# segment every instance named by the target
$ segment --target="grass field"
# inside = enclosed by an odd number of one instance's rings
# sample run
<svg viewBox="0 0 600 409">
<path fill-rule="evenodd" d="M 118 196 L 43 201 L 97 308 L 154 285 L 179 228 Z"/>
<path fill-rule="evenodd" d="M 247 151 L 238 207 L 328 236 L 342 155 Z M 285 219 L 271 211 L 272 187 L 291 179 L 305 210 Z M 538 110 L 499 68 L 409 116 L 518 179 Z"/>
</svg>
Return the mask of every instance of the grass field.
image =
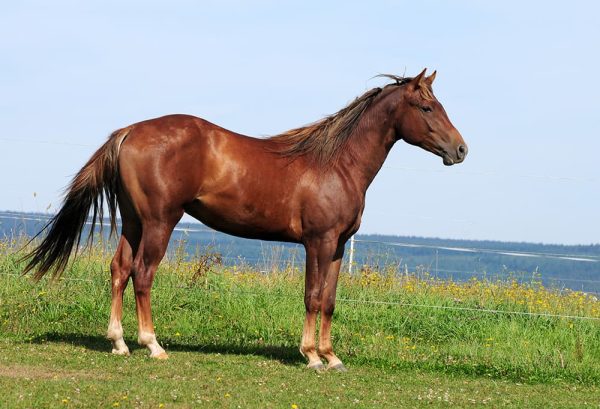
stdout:
<svg viewBox="0 0 600 409">
<path fill-rule="evenodd" d="M 6 407 L 279 407 L 284 408 L 343 407 L 487 406 L 496 407 L 600 407 L 600 301 L 581 293 L 546 289 L 538 283 L 519 284 L 514 281 L 473 281 L 461 283 L 363 269 L 357 276 L 341 275 L 333 331 L 335 349 L 350 371 L 346 373 L 310 372 L 297 350 L 303 322 L 303 276 L 293 268 L 266 274 L 248 268 L 202 267 L 176 253 L 158 272 L 153 291 L 153 309 L 157 336 L 170 355 L 168 362 L 150 360 L 143 349 L 136 348 L 136 327 L 132 289 L 125 292 L 125 338 L 133 354 L 126 358 L 110 355 L 110 343 L 104 338 L 109 312 L 110 293 L 108 267 L 109 255 L 98 249 L 79 257 L 58 282 L 36 284 L 16 274 L 20 271 L 13 242 L 0 243 L 0 385 Z M 531 315 L 527 313 L 591 317 L 597 320 Z M 513 311 L 518 314 L 490 313 L 485 310 Z"/>
</svg>

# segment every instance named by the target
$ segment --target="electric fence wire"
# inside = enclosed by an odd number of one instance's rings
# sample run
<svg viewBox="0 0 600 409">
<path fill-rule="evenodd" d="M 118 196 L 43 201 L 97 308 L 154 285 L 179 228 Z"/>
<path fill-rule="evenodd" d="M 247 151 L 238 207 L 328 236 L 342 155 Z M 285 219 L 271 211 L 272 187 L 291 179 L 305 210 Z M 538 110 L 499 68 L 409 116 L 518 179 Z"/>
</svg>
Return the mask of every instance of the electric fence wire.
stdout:
<svg viewBox="0 0 600 409">
<path fill-rule="evenodd" d="M 441 305 L 412 303 L 397 301 L 388 301 L 361 299 L 353 299 L 340 297 L 336 300 L 337 302 L 348 303 L 378 305 L 386 305 L 404 307 L 431 309 L 438 309 L 460 311 L 494 314 L 500 314 L 546 318 L 555 318 L 600 321 L 600 317 L 583 316 L 579 315 L 559 314 L 540 312 L 516 311 L 470 307 L 450 306 Z M 183 290 L 190 290 L 199 289 L 203 291 L 214 293 L 223 293 L 223 288 L 200 287 L 172 286 L 157 285 L 153 287 L 157 289 L 165 288 Z M 239 295 L 263 296 L 265 295 L 248 291 L 230 290 L 233 293 Z M 79 278 L 67 278 L 60 278 L 61 281 L 97 282 L 96 280 Z M 275 298 L 288 299 L 290 295 L 269 294 L 269 296 Z M 0 275 L 21 277 L 23 274 L 7 273 L 0 273 Z M 105 284 L 109 285 L 108 279 Z"/>
</svg>

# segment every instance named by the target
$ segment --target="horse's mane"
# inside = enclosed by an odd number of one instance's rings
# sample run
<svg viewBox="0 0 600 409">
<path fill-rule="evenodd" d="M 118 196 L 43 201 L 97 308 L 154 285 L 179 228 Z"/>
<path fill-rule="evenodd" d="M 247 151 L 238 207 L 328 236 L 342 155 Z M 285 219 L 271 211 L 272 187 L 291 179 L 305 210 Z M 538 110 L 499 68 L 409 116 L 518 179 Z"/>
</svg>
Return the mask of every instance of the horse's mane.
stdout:
<svg viewBox="0 0 600 409">
<path fill-rule="evenodd" d="M 373 88 L 357 98 L 341 110 L 318 121 L 303 127 L 293 129 L 269 138 L 275 145 L 274 151 L 283 156 L 293 158 L 300 156 L 307 156 L 317 165 L 326 166 L 333 163 L 355 129 L 361 116 L 372 103 L 376 96 L 380 94 L 384 88 L 395 86 L 401 86 L 411 81 L 413 78 L 382 74 L 377 77 L 384 77 L 396 81 L 383 87 Z"/>
</svg>

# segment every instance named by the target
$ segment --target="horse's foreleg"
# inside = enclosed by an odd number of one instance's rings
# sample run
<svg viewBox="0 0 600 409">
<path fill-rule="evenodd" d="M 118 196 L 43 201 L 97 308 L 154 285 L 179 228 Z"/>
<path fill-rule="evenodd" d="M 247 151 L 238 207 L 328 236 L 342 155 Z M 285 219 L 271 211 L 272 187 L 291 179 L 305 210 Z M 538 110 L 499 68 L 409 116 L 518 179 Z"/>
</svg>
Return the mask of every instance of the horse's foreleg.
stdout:
<svg viewBox="0 0 600 409">
<path fill-rule="evenodd" d="M 153 281 L 156 270 L 166 250 L 169 238 L 173 228 L 161 223 L 155 226 L 143 226 L 143 233 L 140 245 L 134 261 L 134 269 L 133 282 L 135 293 L 137 317 L 138 317 L 138 340 L 139 344 L 148 348 L 150 352 L 150 357 L 160 359 L 165 359 L 169 357 L 157 341 L 154 329 L 151 312 L 151 301 L 150 294 Z"/>
<path fill-rule="evenodd" d="M 107 334 L 107 338 L 112 341 L 112 353 L 119 355 L 129 355 L 129 350 L 123 339 L 123 330 L 121 322 L 122 318 L 122 312 L 123 294 L 128 282 L 131 272 L 133 257 L 132 245 L 137 246 L 136 242 L 140 237 L 133 231 L 126 231 L 125 229 L 121 237 L 117 249 L 110 266 L 111 270 L 112 293 L 111 310 Z"/>
<path fill-rule="evenodd" d="M 327 360 L 328 364 L 327 369 L 335 369 L 341 371 L 345 371 L 346 369 L 339 358 L 334 354 L 331 339 L 331 326 L 333 313 L 335 308 L 336 292 L 337 284 L 343 253 L 343 245 L 335 255 L 333 262 L 330 263 L 322 284 L 321 299 L 321 319 L 319 335 L 319 341 L 318 354 Z"/>
<path fill-rule="evenodd" d="M 300 348 L 300 353 L 308 359 L 308 367 L 316 370 L 324 369 L 324 366 L 319 357 L 316 351 L 315 337 L 317 316 L 320 309 L 320 291 L 317 256 L 318 256 L 317 248 L 306 245 L 306 262 L 305 285 L 305 293 L 304 300 L 306 313 Z"/>
</svg>

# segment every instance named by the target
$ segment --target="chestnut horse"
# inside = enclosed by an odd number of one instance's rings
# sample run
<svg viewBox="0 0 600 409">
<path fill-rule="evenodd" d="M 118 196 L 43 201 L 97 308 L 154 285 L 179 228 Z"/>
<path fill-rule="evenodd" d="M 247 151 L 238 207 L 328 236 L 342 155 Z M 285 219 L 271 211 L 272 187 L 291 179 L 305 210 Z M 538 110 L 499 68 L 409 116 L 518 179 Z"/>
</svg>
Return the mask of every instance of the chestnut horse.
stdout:
<svg viewBox="0 0 600 409">
<path fill-rule="evenodd" d="M 36 280 L 51 270 L 56 278 L 64 270 L 73 249 L 77 249 L 89 211 L 93 210 L 92 223 L 101 222 L 105 200 L 114 232 L 117 206 L 121 214 L 122 230 L 117 249 L 110 266 L 112 279 L 112 304 L 107 336 L 112 342 L 114 354 L 126 355 L 130 353 L 123 339 L 122 319 L 122 297 L 130 276 L 133 280 L 139 329 L 138 342 L 149 349 L 151 357 L 162 359 L 168 356 L 156 339 L 151 314 L 150 292 L 156 270 L 165 253 L 172 231 L 185 212 L 216 230 L 241 237 L 301 243 L 306 248 L 305 301 L 306 312 L 300 351 L 308 360 L 308 368 L 323 369 L 322 357 L 326 360 L 328 369 L 346 370 L 333 351 L 331 340 L 331 323 L 335 305 L 337 281 L 346 242 L 359 228 L 364 207 L 366 190 L 380 169 L 393 145 L 400 139 L 441 156 L 445 165 L 463 162 L 468 148 L 433 94 L 431 86 L 436 74 L 427 77 L 424 70 L 414 78 L 384 75 L 395 82 L 367 92 L 338 112 L 315 123 L 268 138 L 258 139 L 234 133 L 202 119 L 186 115 L 171 115 L 134 124 L 116 131 L 77 174 L 69 187 L 62 207 L 46 227 L 49 231 L 39 246 L 26 256 L 29 260 L 24 272 L 35 270 Z M 318 313 L 321 317 L 318 349 L 315 340 Z"/>
</svg>

